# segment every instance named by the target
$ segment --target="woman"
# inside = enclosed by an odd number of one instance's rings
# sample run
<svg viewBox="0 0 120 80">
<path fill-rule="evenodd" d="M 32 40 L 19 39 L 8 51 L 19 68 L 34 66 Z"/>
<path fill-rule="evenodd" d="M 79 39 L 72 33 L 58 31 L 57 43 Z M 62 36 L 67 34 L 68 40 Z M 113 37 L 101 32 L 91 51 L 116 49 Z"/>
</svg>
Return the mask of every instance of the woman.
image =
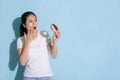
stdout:
<svg viewBox="0 0 120 80">
<path fill-rule="evenodd" d="M 57 35 L 55 32 L 53 36 L 53 42 L 50 38 L 47 32 L 45 31 L 40 31 L 40 33 L 37 29 L 38 24 L 37 20 L 37 16 L 32 12 L 26 12 L 22 14 L 21 19 L 20 32 L 20 36 L 17 40 L 17 48 L 19 57 L 19 61 L 22 66 L 25 66 L 24 76 L 23 80 L 51 80 L 53 79 L 53 75 L 50 65 L 48 55 L 48 51 L 50 51 L 50 53 L 53 59 L 55 59 L 57 56 L 57 49 L 56 45 L 57 41 L 60 37 L 60 32 L 61 31 L 57 30 Z"/>
</svg>

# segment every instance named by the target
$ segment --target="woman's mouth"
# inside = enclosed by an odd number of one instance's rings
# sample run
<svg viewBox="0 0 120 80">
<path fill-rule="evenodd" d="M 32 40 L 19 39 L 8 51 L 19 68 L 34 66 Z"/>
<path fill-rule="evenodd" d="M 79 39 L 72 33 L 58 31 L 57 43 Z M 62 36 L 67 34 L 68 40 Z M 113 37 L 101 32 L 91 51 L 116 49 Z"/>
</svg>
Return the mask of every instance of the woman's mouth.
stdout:
<svg viewBox="0 0 120 80">
<path fill-rule="evenodd" d="M 36 30 L 36 27 L 33 27 L 34 30 Z"/>
</svg>

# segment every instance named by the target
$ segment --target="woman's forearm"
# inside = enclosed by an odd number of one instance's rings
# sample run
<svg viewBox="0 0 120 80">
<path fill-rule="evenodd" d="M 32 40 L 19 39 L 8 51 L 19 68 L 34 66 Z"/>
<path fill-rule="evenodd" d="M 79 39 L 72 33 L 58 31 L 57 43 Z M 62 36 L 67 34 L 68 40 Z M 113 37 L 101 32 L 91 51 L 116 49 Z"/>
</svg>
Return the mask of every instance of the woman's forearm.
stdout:
<svg viewBox="0 0 120 80">
<path fill-rule="evenodd" d="M 28 59 L 29 46 L 28 44 L 25 44 L 23 48 L 19 57 L 20 64 L 23 66 L 25 66 L 26 63 Z"/>
<path fill-rule="evenodd" d="M 57 47 L 56 42 L 53 42 L 53 44 L 51 48 L 51 54 L 54 60 L 57 56 Z"/>
</svg>

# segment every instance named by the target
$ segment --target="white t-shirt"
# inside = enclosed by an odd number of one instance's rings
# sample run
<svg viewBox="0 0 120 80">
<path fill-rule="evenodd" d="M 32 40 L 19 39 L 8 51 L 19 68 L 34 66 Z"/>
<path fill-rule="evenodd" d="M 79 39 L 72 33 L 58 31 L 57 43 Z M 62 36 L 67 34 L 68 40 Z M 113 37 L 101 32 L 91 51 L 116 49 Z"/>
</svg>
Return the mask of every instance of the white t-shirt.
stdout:
<svg viewBox="0 0 120 80">
<path fill-rule="evenodd" d="M 40 77 L 49 76 L 53 76 L 53 75 L 50 64 L 48 54 L 47 46 L 48 42 L 47 44 L 47 39 L 49 38 L 48 33 L 43 31 L 43 33 L 42 31 L 43 35 L 38 32 L 38 36 L 30 43 L 29 50 L 29 55 L 28 60 L 26 64 L 24 73 L 24 77 Z M 23 41 L 24 43 L 23 37 L 19 37 L 17 40 L 17 49 L 19 48 L 23 48 Z"/>
</svg>

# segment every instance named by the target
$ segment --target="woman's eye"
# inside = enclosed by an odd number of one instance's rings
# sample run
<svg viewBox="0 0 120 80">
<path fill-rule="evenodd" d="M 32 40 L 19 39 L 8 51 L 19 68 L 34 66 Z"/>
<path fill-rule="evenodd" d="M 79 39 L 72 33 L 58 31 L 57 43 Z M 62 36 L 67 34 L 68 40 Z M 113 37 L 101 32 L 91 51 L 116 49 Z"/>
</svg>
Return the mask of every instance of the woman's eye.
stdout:
<svg viewBox="0 0 120 80">
<path fill-rule="evenodd" d="M 31 23 L 34 21 L 29 21 Z"/>
<path fill-rule="evenodd" d="M 28 21 L 31 22 L 33 21 Z"/>
</svg>

